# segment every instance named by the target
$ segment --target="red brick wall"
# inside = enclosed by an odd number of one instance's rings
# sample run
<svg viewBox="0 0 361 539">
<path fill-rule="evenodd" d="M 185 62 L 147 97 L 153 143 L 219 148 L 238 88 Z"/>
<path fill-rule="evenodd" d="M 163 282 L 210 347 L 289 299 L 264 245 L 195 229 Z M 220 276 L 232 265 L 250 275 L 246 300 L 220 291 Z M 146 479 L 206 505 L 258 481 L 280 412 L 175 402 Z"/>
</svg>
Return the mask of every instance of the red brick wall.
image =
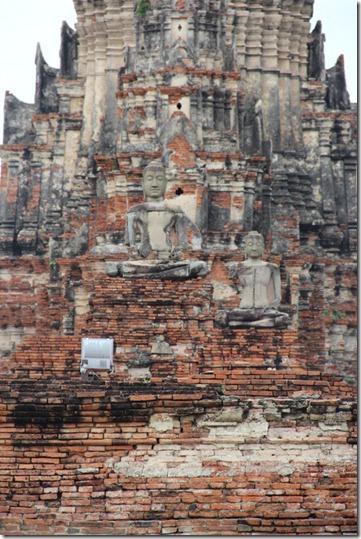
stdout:
<svg viewBox="0 0 361 539">
<path fill-rule="evenodd" d="M 69 274 L 75 287 L 79 278 L 89 297 L 89 310 L 76 318 L 74 335 L 65 336 L 50 328 L 34 337 L 27 337 L 11 358 L 10 372 L 3 376 L 1 435 L 2 439 L 0 491 L 3 534 L 110 534 L 145 535 L 166 533 L 220 535 L 279 534 L 356 534 L 356 443 L 354 390 L 338 376 L 317 369 L 307 370 L 307 342 L 305 349 L 296 329 L 228 330 L 215 327 L 214 316 L 221 302 L 213 300 L 214 279 L 232 284 L 224 265 L 218 261 L 208 277 L 185 281 L 133 280 L 106 277 L 100 259 L 84 256 L 77 261 L 59 261 L 63 277 L 57 285 L 61 290 Z M 79 370 L 82 336 L 115 337 L 115 373 L 99 373 L 98 380 L 83 382 Z M 172 350 L 164 356 L 152 352 L 152 346 L 161 334 Z M 39 302 L 37 316 L 42 320 L 56 305 Z"/>
<path fill-rule="evenodd" d="M 345 397 L 341 404 L 337 398 L 249 399 L 245 395 L 228 397 L 228 405 L 235 409 L 244 406 L 255 419 L 261 413 L 269 425 L 267 434 L 257 438 L 256 432 L 240 436 L 236 429 L 233 436 L 218 435 L 217 442 L 209 437 L 212 429 L 199 424 L 197 418 L 220 411 L 227 398 L 206 385 L 123 383 L 110 381 L 87 384 L 73 381 L 58 380 L 18 381 L 5 384 L 1 406 L 3 413 L 1 427 L 3 442 L 0 484 L 2 531 L 7 534 L 157 534 L 168 533 L 217 535 L 280 534 L 356 534 L 356 470 L 351 457 L 353 450 L 348 432 L 316 430 L 323 421 L 334 423 L 334 415 L 338 414 L 340 424 L 352 424 L 352 403 Z M 165 417 L 168 422 L 165 429 L 150 420 Z"/>
</svg>

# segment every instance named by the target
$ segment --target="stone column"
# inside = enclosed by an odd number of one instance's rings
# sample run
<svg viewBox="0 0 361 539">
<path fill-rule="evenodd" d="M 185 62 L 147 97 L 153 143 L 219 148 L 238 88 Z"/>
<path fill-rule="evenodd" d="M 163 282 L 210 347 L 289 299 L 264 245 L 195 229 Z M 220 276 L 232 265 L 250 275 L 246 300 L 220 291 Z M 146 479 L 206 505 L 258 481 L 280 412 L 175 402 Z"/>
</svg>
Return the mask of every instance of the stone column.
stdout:
<svg viewBox="0 0 361 539">
<path fill-rule="evenodd" d="M 262 210 L 261 221 L 262 225 L 261 232 L 266 239 L 270 231 L 271 223 L 271 199 L 272 195 L 271 178 L 268 176 L 264 176 L 262 186 Z"/>
<path fill-rule="evenodd" d="M 202 92 L 203 115 L 203 128 L 206 129 L 213 129 L 214 127 L 213 96 L 209 92 L 205 91 Z"/>
<path fill-rule="evenodd" d="M 103 140 L 103 145 L 111 151 L 115 148 L 117 125 L 118 120 L 117 115 L 117 101 L 116 97 L 119 69 L 124 66 L 125 47 L 123 37 L 123 33 L 119 30 L 123 25 L 122 12 L 119 0 L 109 0 L 105 14 L 105 26 L 107 39 L 106 48 L 105 88 Z"/>
<path fill-rule="evenodd" d="M 301 16 L 298 16 L 298 26 L 300 29 L 301 37 L 299 51 L 299 75 L 302 81 L 307 79 L 308 51 L 308 37 L 310 30 L 310 20 L 312 16 L 314 3 L 315 0 L 297 0 L 298 8 L 299 12 Z"/>
<path fill-rule="evenodd" d="M 95 22 L 93 22 L 94 42 L 94 94 L 92 121 L 92 140 L 98 143 L 100 142 L 101 131 L 103 124 L 105 97 L 105 71 L 107 64 L 106 54 L 107 36 L 107 32 L 104 17 L 104 10 L 99 9 L 94 11 Z"/>
<path fill-rule="evenodd" d="M 254 203 L 255 187 L 254 182 L 256 174 L 252 173 L 248 174 L 246 180 L 244 184 L 244 204 L 243 221 L 243 225 L 244 231 L 249 231 L 253 230 L 253 222 L 254 212 L 253 203 Z"/>
<path fill-rule="evenodd" d="M 241 84 L 242 86 L 246 83 L 244 82 L 246 73 L 246 42 L 247 26 L 249 14 L 248 7 L 246 2 L 242 0 L 235 0 L 235 11 L 237 20 L 236 33 L 236 62 L 238 71 L 241 73 Z"/>
<path fill-rule="evenodd" d="M 349 237 L 349 249 L 353 252 L 357 252 L 358 239 L 357 212 L 357 167 L 356 150 L 344 160 L 344 177 L 347 205 L 347 213 Z"/>
<path fill-rule="evenodd" d="M 263 73 L 262 80 L 262 106 L 264 137 L 272 140 L 275 151 L 279 150 L 281 146 L 280 117 L 280 85 L 278 61 L 279 31 L 281 19 L 280 7 L 271 6 L 269 7 L 264 7 L 264 17 L 262 27 L 262 39 L 261 43 L 262 57 L 262 69 Z"/>
<path fill-rule="evenodd" d="M 305 204 L 301 192 L 299 177 L 298 173 L 295 171 L 288 173 L 288 182 L 289 190 L 292 200 L 292 202 L 296 210 L 298 210 L 301 215 L 305 208 Z"/>
<path fill-rule="evenodd" d="M 332 119 L 328 117 L 319 118 L 319 151 L 321 168 L 320 172 L 322 191 L 322 208 L 325 218 L 333 220 L 335 217 L 335 202 L 333 180 L 333 174 L 331 162 L 331 157 L 330 153 L 331 147 L 330 133 L 332 126 Z"/>
<path fill-rule="evenodd" d="M 345 225 L 348 223 L 347 206 L 346 181 L 345 183 L 344 161 L 337 159 L 332 162 L 333 180 L 335 196 L 335 205 L 338 223 Z"/>
<path fill-rule="evenodd" d="M 93 29 L 93 25 L 91 20 L 91 16 L 88 12 L 89 8 L 83 11 L 83 19 L 78 21 L 79 35 L 79 74 L 85 78 L 84 84 L 85 90 L 84 98 L 83 119 L 82 138 L 81 143 L 84 149 L 83 151 L 86 153 L 92 136 L 92 125 L 94 98 L 94 75 L 95 67 L 94 52 Z"/>
<path fill-rule="evenodd" d="M 2 173 L 0 187 L 1 214 L 0 215 L 0 242 L 3 249 L 13 255 L 15 227 L 16 211 L 16 202 L 18 194 L 18 183 L 19 161 L 18 157 L 8 156 L 7 166 L 5 169 L 5 162 L 2 166 Z"/>
<path fill-rule="evenodd" d="M 293 129 L 291 99 L 292 85 L 291 87 L 290 43 L 293 36 L 291 36 L 292 18 L 290 12 L 282 13 L 282 17 L 279 28 L 278 55 L 278 66 L 280 71 L 279 90 L 279 96 L 280 106 L 279 110 L 280 116 L 280 130 L 281 146 L 282 150 L 295 150 L 295 143 Z"/>
<path fill-rule="evenodd" d="M 296 150 L 303 151 L 304 147 L 302 129 L 301 98 L 300 56 L 300 48 L 304 37 L 301 32 L 303 27 L 300 28 L 298 17 L 293 16 L 291 20 L 289 46 L 289 61 L 291 75 L 290 84 L 290 120 L 292 124 L 294 143 Z"/>
<path fill-rule="evenodd" d="M 271 215 L 272 219 L 271 223 L 272 241 L 272 253 L 286 253 L 290 254 L 295 252 L 298 247 L 299 237 L 299 217 L 295 211 L 289 191 L 288 180 L 287 174 L 281 169 L 275 170 L 273 174 L 274 178 L 272 184 L 272 211 Z"/>
<path fill-rule="evenodd" d="M 343 235 L 338 226 L 336 212 L 334 177 L 331 159 L 331 142 L 330 138 L 333 125 L 332 119 L 329 117 L 319 119 L 320 132 L 319 139 L 320 165 L 320 171 L 322 191 L 322 212 L 325 220 L 325 224 L 321 234 L 321 243 L 323 247 L 332 252 L 338 252 L 340 246 L 343 240 Z"/>
<path fill-rule="evenodd" d="M 345 181 L 347 201 L 347 208 L 348 222 L 355 226 L 357 221 L 357 164 L 356 151 L 355 151 L 344 160 L 344 167 Z"/>
<path fill-rule="evenodd" d="M 262 49 L 262 42 L 263 22 L 264 14 L 262 10 L 262 4 L 256 2 L 249 5 L 249 16 L 247 21 L 246 44 L 245 48 L 246 52 L 245 59 L 245 63 L 247 71 L 247 77 L 245 83 L 246 96 L 250 98 L 250 101 L 256 101 L 261 97 L 262 79 L 261 67 Z"/>
</svg>

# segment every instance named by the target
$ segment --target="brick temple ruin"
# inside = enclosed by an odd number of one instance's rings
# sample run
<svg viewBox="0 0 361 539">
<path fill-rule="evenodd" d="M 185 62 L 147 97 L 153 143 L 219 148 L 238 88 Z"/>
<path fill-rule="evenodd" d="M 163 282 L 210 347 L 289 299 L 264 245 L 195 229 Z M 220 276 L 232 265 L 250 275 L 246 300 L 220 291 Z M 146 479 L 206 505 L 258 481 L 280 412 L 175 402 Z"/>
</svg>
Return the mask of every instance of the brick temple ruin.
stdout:
<svg viewBox="0 0 361 539">
<path fill-rule="evenodd" d="M 60 70 L 48 66 L 40 48 L 36 52 L 35 104 L 24 104 L 8 92 L 6 96 L 0 191 L 1 379 L 1 533 L 8 535 L 156 535 L 167 534 L 190 535 L 356 535 L 356 283 L 357 209 L 356 203 L 357 113 L 348 96 L 342 55 L 332 69 L 325 70 L 322 26 L 310 27 L 314 0 L 137 0 L 76 0 L 76 32 L 64 22 L 61 29 Z M 189 243 L 186 260 L 203 264 L 204 272 L 193 276 L 123 275 L 106 271 L 131 259 L 126 226 L 129 209 L 143 202 L 142 179 L 145 166 L 156 160 L 163 163 L 168 183 L 165 203 L 176 204 L 197 229 L 202 242 Z M 217 323 L 217 312 L 233 312 L 241 302 L 236 268 L 244 261 L 243 240 L 251 230 L 265 237 L 265 260 L 279 269 L 281 285 L 280 311 L 287 314 L 288 324 L 272 327 L 237 327 Z M 82 338 L 114 339 L 114 371 L 97 371 L 86 377 L 80 371 Z"/>
</svg>

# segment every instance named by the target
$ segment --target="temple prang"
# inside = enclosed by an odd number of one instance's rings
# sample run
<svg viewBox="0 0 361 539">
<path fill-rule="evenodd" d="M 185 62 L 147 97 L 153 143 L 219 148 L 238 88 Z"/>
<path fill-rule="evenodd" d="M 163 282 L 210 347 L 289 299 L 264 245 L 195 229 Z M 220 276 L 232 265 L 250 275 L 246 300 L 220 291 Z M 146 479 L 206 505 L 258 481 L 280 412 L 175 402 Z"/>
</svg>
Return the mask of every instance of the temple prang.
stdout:
<svg viewBox="0 0 361 539">
<path fill-rule="evenodd" d="M 73 0 L 78 19 L 74 30 L 64 22 L 61 26 L 60 69 L 49 66 L 40 44 L 35 52 L 36 76 L 34 104 L 23 103 L 9 92 L 5 95 L 4 140 L 0 148 L 0 363 L 3 454 L 0 458 L 1 534 L 16 535 L 356 535 L 357 481 L 356 425 L 357 297 L 357 109 L 348 96 L 342 53 L 332 69 L 325 68 L 322 22 L 311 28 L 314 0 L 137 0 Z M 101 338 L 114 343 L 113 357 L 83 357 L 82 338 L 101 347 Z"/>
</svg>

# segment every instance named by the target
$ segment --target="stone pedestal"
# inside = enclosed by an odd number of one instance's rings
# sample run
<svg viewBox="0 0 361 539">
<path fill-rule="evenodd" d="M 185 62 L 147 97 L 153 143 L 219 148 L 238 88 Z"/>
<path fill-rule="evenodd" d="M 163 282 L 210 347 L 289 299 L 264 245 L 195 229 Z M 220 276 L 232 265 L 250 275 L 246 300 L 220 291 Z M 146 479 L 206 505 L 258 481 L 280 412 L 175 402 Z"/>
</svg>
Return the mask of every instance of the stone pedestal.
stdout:
<svg viewBox="0 0 361 539">
<path fill-rule="evenodd" d="M 106 262 L 106 272 L 108 276 L 115 277 L 119 276 L 129 278 L 141 278 L 145 277 L 149 278 L 168 279 L 186 279 L 204 275 L 208 272 L 206 262 L 194 260 L 182 260 L 173 262 L 168 260 L 131 260 L 122 262 Z"/>
<path fill-rule="evenodd" d="M 217 324 L 221 327 L 239 328 L 244 327 L 261 327 L 259 328 L 287 327 L 291 321 L 289 315 L 286 313 L 281 312 L 274 309 L 261 309 L 235 309 L 230 311 L 220 310 L 217 312 L 216 319 Z"/>
</svg>

